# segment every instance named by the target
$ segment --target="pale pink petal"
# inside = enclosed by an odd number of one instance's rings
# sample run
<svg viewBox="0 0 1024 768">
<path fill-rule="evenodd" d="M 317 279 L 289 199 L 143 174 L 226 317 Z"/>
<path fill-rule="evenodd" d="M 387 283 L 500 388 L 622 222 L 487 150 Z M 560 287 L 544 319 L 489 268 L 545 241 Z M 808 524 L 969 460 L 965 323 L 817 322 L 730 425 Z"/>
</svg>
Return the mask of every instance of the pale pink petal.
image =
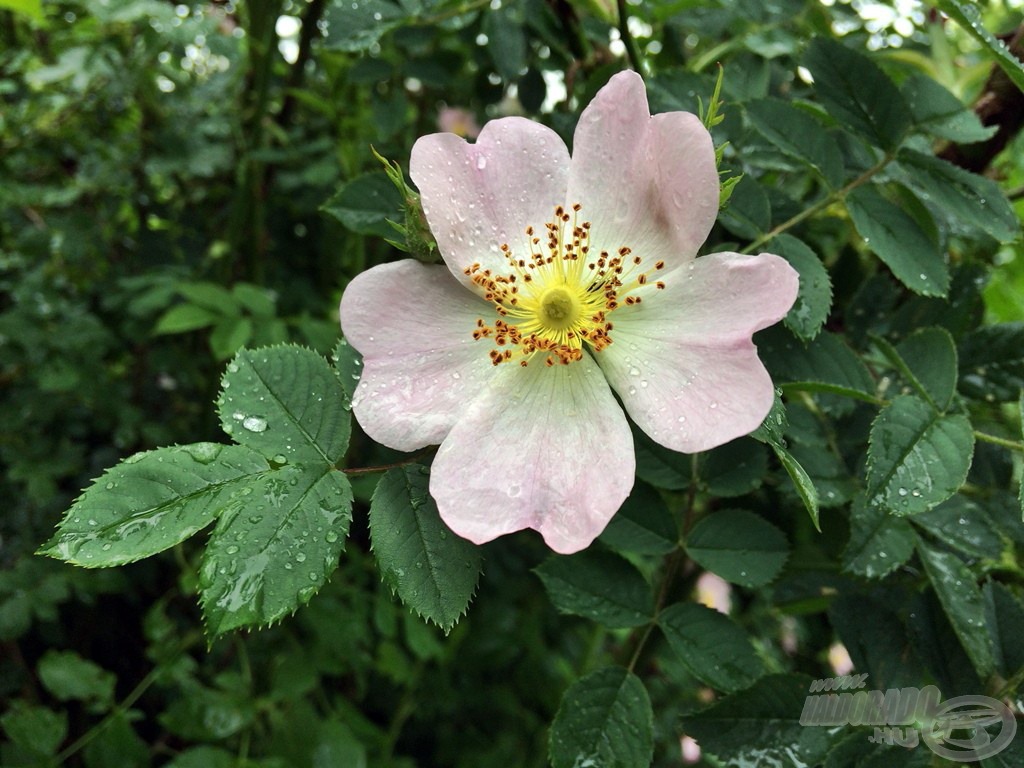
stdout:
<svg viewBox="0 0 1024 768">
<path fill-rule="evenodd" d="M 487 354 L 492 347 L 487 341 L 474 341 L 472 334 L 478 318 L 494 318 L 492 308 L 453 279 L 447 269 L 439 266 L 426 266 L 410 259 L 375 267 L 357 276 L 345 290 L 340 307 L 342 331 L 349 343 L 363 355 L 364 369 L 354 397 L 353 412 L 368 436 L 389 447 L 405 452 L 441 442 L 459 417 L 496 372 Z"/>
<path fill-rule="evenodd" d="M 530 253 L 525 229 L 530 226 L 543 233 L 544 223 L 552 220 L 555 207 L 564 204 L 569 162 L 568 152 L 562 140 L 550 128 L 519 117 L 510 117 L 487 122 L 475 143 L 470 144 L 454 134 L 434 134 L 420 138 L 413 147 L 410 164 L 410 175 L 420 191 L 424 212 L 443 258 L 459 280 L 469 283 L 462 270 L 476 262 L 499 273 L 508 272 L 506 261 L 499 250 L 502 244 L 509 244 L 516 255 Z"/>
<path fill-rule="evenodd" d="M 535 362 L 527 367 L 504 363 L 486 391 L 468 407 L 441 446 L 432 466 L 430 489 L 444 522 L 456 533 L 479 544 L 524 527 L 539 530 L 551 550 L 568 554 L 585 548 L 597 537 L 628 495 L 633 484 L 635 465 L 632 439 L 627 421 L 593 359 L 585 357 L 583 361 L 549 368 Z"/>
<path fill-rule="evenodd" d="M 694 256 L 713 226 L 718 211 L 719 183 L 712 139 L 698 118 L 690 113 L 673 112 L 650 116 L 643 80 L 633 71 L 615 75 L 582 113 L 575 133 L 567 201 L 582 204 L 581 217 L 592 223 L 592 249 L 613 251 L 625 245 L 646 261 L 665 260 L 669 270 Z"/>
<path fill-rule="evenodd" d="M 780 320 L 794 303 L 798 287 L 798 275 L 785 260 L 770 254 L 751 256 L 721 252 L 700 258 L 665 278 L 666 290 L 644 293 L 642 304 L 615 311 L 611 345 L 597 355 L 600 366 L 636 424 L 658 443 L 677 451 L 692 453 L 718 446 L 756 429 L 771 408 L 774 390 L 770 377 L 760 361 L 751 339 L 753 333 Z"/>
</svg>

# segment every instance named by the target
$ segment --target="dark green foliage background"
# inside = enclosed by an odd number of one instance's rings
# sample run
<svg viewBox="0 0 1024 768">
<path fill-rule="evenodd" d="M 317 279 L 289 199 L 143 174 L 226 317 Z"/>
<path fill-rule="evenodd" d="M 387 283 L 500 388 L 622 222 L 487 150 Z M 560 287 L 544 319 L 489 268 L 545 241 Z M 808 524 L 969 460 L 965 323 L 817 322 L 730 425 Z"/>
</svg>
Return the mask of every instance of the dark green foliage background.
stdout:
<svg viewBox="0 0 1024 768">
<path fill-rule="evenodd" d="M 154 0 L 0 1 L 0 657 L 0 765 L 321 768 L 332 766 L 531 766 L 679 764 L 679 736 L 697 737 L 707 763 L 852 766 L 892 758 L 853 727 L 831 734 L 797 724 L 808 682 L 832 674 L 828 649 L 840 641 L 872 688 L 937 684 L 945 697 L 978 693 L 1018 702 L 1024 675 L 1024 587 L 1020 413 L 1024 368 L 1024 263 L 1020 235 L 1024 143 L 1011 126 L 1004 151 L 985 149 L 993 132 L 968 110 L 977 101 L 996 124 L 1024 76 L 991 35 L 1021 32 L 1020 3 L 934 0 L 894 48 L 896 28 L 868 24 L 844 0 L 660 0 L 635 4 L 552 0 L 256 0 L 187 5 Z M 359 371 L 358 357 L 338 343 L 337 302 L 346 283 L 365 268 L 400 256 L 396 220 L 425 259 L 424 233 L 370 149 L 405 166 L 416 137 L 435 131 L 441 106 L 467 108 L 479 122 L 514 111 L 545 122 L 569 140 L 580 110 L 616 70 L 643 67 L 654 112 L 710 105 L 719 63 L 724 69 L 722 120 L 713 130 L 736 186 L 706 249 L 771 250 L 790 260 L 803 277 L 795 312 L 756 340 L 782 396 L 759 432 L 696 458 L 669 452 L 636 433 L 639 480 L 631 498 L 591 551 L 555 557 L 529 532 L 477 548 L 448 535 L 425 491 L 427 456 L 401 457 L 348 430 L 347 400 Z M 187 466 L 190 492 L 213 481 L 189 462 L 228 456 L 245 480 L 200 507 L 174 507 L 181 530 L 112 548 L 109 569 L 84 569 L 35 554 L 85 487 L 128 456 L 162 446 L 231 442 L 241 445 L 161 449 L 104 477 L 75 509 L 82 513 L 147 460 Z M 296 528 L 253 524 L 277 549 L 315 562 L 311 583 L 269 579 L 240 613 L 221 610 L 233 584 L 214 567 L 232 554 L 227 535 L 244 525 L 243 487 L 272 488 L 285 477 L 321 487 L 322 509 L 288 501 Z M 233 411 L 247 402 L 218 382 L 244 383 L 253 365 L 293 369 L 275 356 L 293 354 L 307 372 L 284 395 L 327 394 L 329 407 L 301 401 L 322 432 L 287 457 L 271 433 L 245 436 Z M 106 546 L 69 515 L 47 554 L 87 566 Z M 729 618 L 695 604 L 695 583 L 705 569 L 733 583 Z M 308 551 L 305 537 L 325 508 L 336 528 Z M 270 361 L 238 350 L 278 346 Z M 899 759 L 925 766 L 925 747 Z M 1017 765 L 1020 743 L 999 757 Z"/>
</svg>

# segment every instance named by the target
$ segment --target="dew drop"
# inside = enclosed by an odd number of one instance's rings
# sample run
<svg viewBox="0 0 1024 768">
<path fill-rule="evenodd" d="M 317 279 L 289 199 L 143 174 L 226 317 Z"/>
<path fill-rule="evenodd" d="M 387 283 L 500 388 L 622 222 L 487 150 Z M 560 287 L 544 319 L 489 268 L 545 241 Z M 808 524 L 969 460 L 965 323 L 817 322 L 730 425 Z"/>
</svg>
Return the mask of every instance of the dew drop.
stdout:
<svg viewBox="0 0 1024 768">
<path fill-rule="evenodd" d="M 254 433 L 261 433 L 267 430 L 268 425 L 266 419 L 256 416 L 248 416 L 243 419 L 242 424 L 243 428 Z"/>
</svg>

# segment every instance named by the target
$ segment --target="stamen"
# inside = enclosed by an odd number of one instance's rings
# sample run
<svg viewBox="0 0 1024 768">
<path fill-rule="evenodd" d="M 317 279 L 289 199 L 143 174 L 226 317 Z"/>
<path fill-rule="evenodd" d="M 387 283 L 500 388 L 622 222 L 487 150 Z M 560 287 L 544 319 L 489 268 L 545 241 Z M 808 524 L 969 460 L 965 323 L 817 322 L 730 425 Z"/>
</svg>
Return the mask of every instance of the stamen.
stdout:
<svg viewBox="0 0 1024 768">
<path fill-rule="evenodd" d="M 582 205 L 574 202 L 570 213 L 562 206 L 555 207 L 553 220 L 544 224 L 546 239 L 543 246 L 532 225 L 525 229 L 530 254 L 517 257 L 508 243 L 501 244 L 500 251 L 508 265 L 509 273 L 497 275 L 477 262 L 463 271 L 499 315 L 492 327 L 479 318 L 471 335 L 476 341 L 487 337 L 496 346 L 487 352 L 494 366 L 516 358 L 523 367 L 539 355 L 546 366 L 565 365 L 582 360 L 584 344 L 597 353 L 611 345 L 613 325 L 607 315 L 621 306 L 635 307 L 642 303 L 642 296 L 634 294 L 649 285 L 647 273 L 639 270 L 644 259 L 624 244 L 612 254 L 602 250 L 595 261 L 581 260 L 590 253 L 591 222 L 578 220 Z M 660 271 L 666 264 L 658 260 L 653 268 Z M 666 283 L 659 281 L 652 285 L 657 289 L 664 289 Z"/>
</svg>

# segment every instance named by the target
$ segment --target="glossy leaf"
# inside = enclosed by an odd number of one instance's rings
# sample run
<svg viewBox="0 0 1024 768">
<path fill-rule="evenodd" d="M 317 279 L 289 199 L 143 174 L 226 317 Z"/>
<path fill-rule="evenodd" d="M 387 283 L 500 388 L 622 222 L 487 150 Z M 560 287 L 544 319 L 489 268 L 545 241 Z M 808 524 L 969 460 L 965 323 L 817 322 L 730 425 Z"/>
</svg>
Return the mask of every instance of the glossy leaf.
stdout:
<svg viewBox="0 0 1024 768">
<path fill-rule="evenodd" d="M 963 104 L 956 96 L 930 77 L 923 75 L 915 75 L 906 80 L 901 89 L 911 111 L 913 121 L 916 127 L 941 138 L 960 143 L 970 144 L 991 138 L 998 130 L 997 126 L 984 126 L 976 113 Z"/>
<path fill-rule="evenodd" d="M 850 518 L 850 536 L 842 556 L 844 570 L 871 579 L 881 579 L 906 562 L 913 555 L 915 540 L 913 529 L 907 520 L 893 515 L 878 506 L 864 504 L 864 496 L 859 496 L 851 507 Z"/>
<path fill-rule="evenodd" d="M 794 765 L 818 765 L 835 739 L 835 729 L 800 725 L 800 718 L 812 679 L 803 675 L 772 675 L 759 680 L 747 689 L 721 699 L 699 712 L 683 716 L 683 733 L 696 739 L 704 754 L 717 757 L 731 765 L 784 768 Z"/>
<path fill-rule="evenodd" d="M 333 469 L 289 465 L 251 479 L 222 512 L 201 560 L 199 583 L 203 612 L 209 634 L 213 637 L 239 627 L 263 626 L 281 619 L 309 601 L 336 569 L 351 520 L 352 490 L 345 475 Z"/>
<path fill-rule="evenodd" d="M 227 367 L 218 401 L 218 409 L 223 429 L 239 443 L 255 450 L 276 463 L 315 463 L 333 465 L 340 460 L 348 446 L 351 417 L 346 407 L 348 398 L 336 373 L 323 357 L 313 351 L 295 346 L 282 346 L 255 350 L 242 350 Z"/>
<path fill-rule="evenodd" d="M 556 608 L 561 612 L 585 617 L 611 628 L 634 627 L 648 623 L 653 617 L 653 598 L 650 588 L 639 571 L 628 561 L 614 554 L 595 549 L 588 549 L 574 555 L 564 556 L 552 555 L 535 569 Z"/>
<path fill-rule="evenodd" d="M 677 523 L 657 491 L 647 484 L 641 481 L 636 483 L 630 495 L 602 533 L 600 537 L 601 542 L 615 550 L 643 554 L 663 555 L 674 550 L 678 544 L 679 533 Z"/>
<path fill-rule="evenodd" d="M 670 646 L 692 675 L 715 689 L 728 692 L 739 690 L 752 684 L 765 673 L 763 664 L 756 654 L 747 634 L 728 617 L 712 609 L 698 603 L 676 603 L 661 611 L 658 617 L 658 623 Z"/>
<path fill-rule="evenodd" d="M 847 206 L 855 226 L 868 248 L 888 266 L 897 279 L 916 293 L 928 296 L 945 296 L 949 289 L 950 275 L 942 253 L 914 219 L 871 187 L 861 186 L 846 195 Z"/>
<path fill-rule="evenodd" d="M 947 617 L 979 676 L 983 679 L 994 671 L 993 639 L 986 622 L 984 598 L 974 576 L 959 557 L 935 547 L 919 537 L 916 547 L 926 572 Z"/>
<path fill-rule="evenodd" d="M 870 373 L 864 364 L 839 336 L 828 332 L 822 332 L 812 341 L 803 344 L 781 328 L 775 327 L 761 333 L 756 337 L 758 348 L 770 371 L 776 384 L 784 387 L 835 393 L 861 399 L 874 397 L 875 385 Z"/>
<path fill-rule="evenodd" d="M 836 142 L 823 126 L 808 113 L 779 100 L 765 99 L 751 102 L 746 105 L 746 112 L 755 129 L 787 155 L 813 168 L 830 187 L 837 188 L 842 184 L 844 170 L 842 155 Z"/>
<path fill-rule="evenodd" d="M 969 397 L 988 401 L 1016 402 L 1024 385 L 1024 321 L 993 325 L 981 328 L 968 335 L 962 342 L 960 348 L 960 392 Z"/>
<path fill-rule="evenodd" d="M 653 756 L 653 714 L 649 697 L 642 683 L 635 675 L 620 667 L 607 667 L 591 673 L 575 682 L 564 694 L 551 728 L 549 744 L 549 758 L 554 768 L 579 768 L 586 765 L 595 768 L 648 768 Z"/>
<path fill-rule="evenodd" d="M 773 239 L 766 249 L 783 257 L 798 271 L 800 280 L 798 293 L 796 301 L 784 320 L 786 327 L 802 340 L 808 341 L 816 337 L 828 317 L 832 304 L 832 286 L 829 274 L 819 257 L 803 242 L 787 234 L 782 234 Z"/>
<path fill-rule="evenodd" d="M 401 195 L 386 174 L 380 170 L 356 177 L 348 182 L 329 200 L 323 205 L 322 210 L 336 219 L 350 231 L 363 235 L 372 235 L 384 238 L 394 238 L 397 232 L 387 221 L 402 222 L 403 218 Z"/>
<path fill-rule="evenodd" d="M 1005 44 L 984 26 L 981 19 L 981 11 L 976 3 L 963 0 L 928 0 L 959 24 L 983 46 L 983 50 L 992 58 L 1020 90 L 1024 92 L 1024 66 Z"/>
<path fill-rule="evenodd" d="M 447 633 L 465 613 L 476 589 L 482 566 L 480 550 L 476 545 L 452 533 L 440 518 L 435 504 L 428 491 L 429 472 L 418 464 L 391 469 L 379 482 L 370 506 L 370 530 L 374 553 L 383 579 L 407 606 L 425 619 L 434 622 Z"/>
<path fill-rule="evenodd" d="M 271 470 L 265 459 L 255 452 L 241 446 L 227 446 L 211 443 L 199 443 L 194 445 L 164 448 L 135 455 L 110 469 L 92 484 L 66 514 L 52 539 L 40 549 L 40 553 L 86 567 L 109 567 L 136 561 L 174 546 L 208 525 L 235 499 Z"/>
<path fill-rule="evenodd" d="M 966 479 L 973 452 L 974 438 L 970 422 L 961 414 L 940 415 L 923 400 L 910 394 L 896 398 L 880 412 L 872 426 L 867 459 L 866 476 L 868 503 L 899 515 L 915 514 L 930 509 L 953 495 Z"/>
<path fill-rule="evenodd" d="M 909 111 L 898 89 L 883 71 L 868 57 L 836 41 L 820 37 L 811 42 L 804 64 L 814 76 L 816 93 L 828 110 L 842 126 L 856 131 L 882 148 L 891 150 L 898 145 L 910 126 Z"/>
<path fill-rule="evenodd" d="M 701 566 L 730 582 L 749 587 L 762 586 L 771 582 L 781 570 L 789 555 L 789 546 L 785 536 L 780 530 L 760 516 L 744 510 L 717 510 L 700 520 L 693 528 L 686 540 L 686 549 L 689 556 Z"/>
</svg>

